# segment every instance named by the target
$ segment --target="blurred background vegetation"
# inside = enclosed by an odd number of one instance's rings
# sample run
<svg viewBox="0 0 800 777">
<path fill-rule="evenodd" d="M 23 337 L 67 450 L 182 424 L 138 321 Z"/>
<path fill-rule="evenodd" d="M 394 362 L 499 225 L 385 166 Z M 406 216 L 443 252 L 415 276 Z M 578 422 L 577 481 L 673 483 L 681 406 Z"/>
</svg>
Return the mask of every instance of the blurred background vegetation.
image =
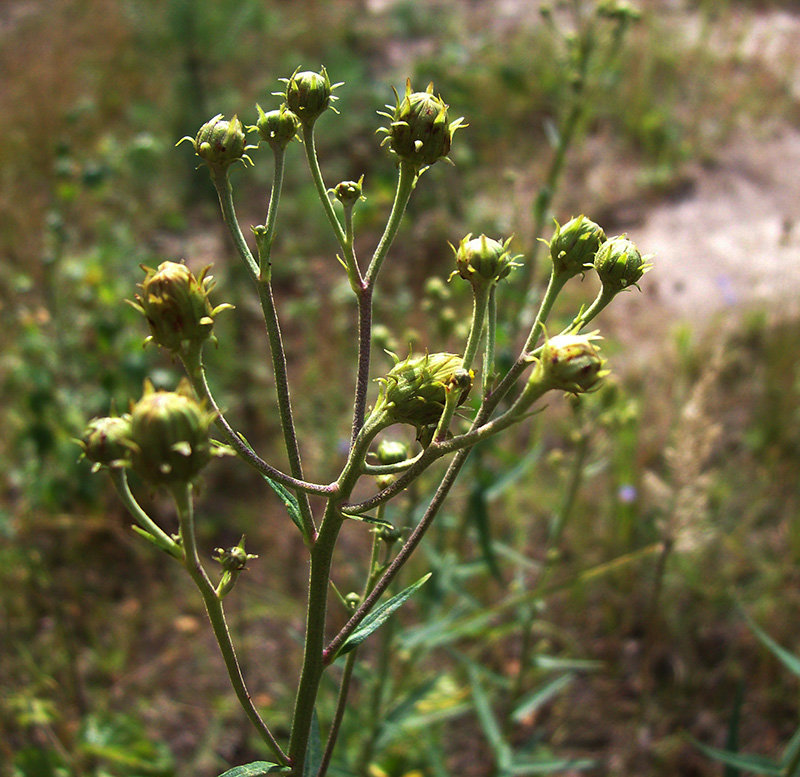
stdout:
<svg viewBox="0 0 800 777">
<path fill-rule="evenodd" d="M 154 349 L 143 349 L 144 322 L 127 304 L 142 276 L 138 264 L 184 259 L 195 269 L 214 262 L 215 302 L 234 301 L 237 313 L 219 319 L 220 348 L 208 357 L 220 398 L 257 448 L 281 464 L 260 313 L 221 225 L 212 188 L 186 147 L 172 146 L 217 112 L 255 122 L 255 103 L 277 108 L 278 77 L 324 64 L 340 88 L 339 116 L 325 116 L 318 128 L 319 151 L 328 184 L 365 174 L 367 201 L 357 217 L 362 254 L 375 244 L 393 194 L 394 168 L 376 141 L 377 111 L 409 77 L 418 90 L 430 82 L 470 128 L 456 137 L 454 167 L 429 170 L 413 197 L 376 309 L 382 347 L 453 349 L 471 301 L 463 290 L 429 281 L 450 274 L 450 249 L 466 232 L 516 236 L 515 249 L 530 254 L 536 240 L 535 209 L 571 99 L 573 62 L 533 2 L 373 0 L 8 0 L 0 6 L 0 326 L 0 642 L 0 774 L 18 777 L 104 775 L 211 775 L 258 754 L 224 678 L 199 602 L 185 579 L 134 536 L 105 478 L 91 476 L 73 441 L 88 419 L 139 396 L 145 375 L 166 388 L 177 383 L 179 368 Z M 749 749 L 772 753 L 797 725 L 796 690 L 746 626 L 737 601 L 782 644 L 797 649 L 800 431 L 797 320 L 756 310 L 735 311 L 701 328 L 654 307 L 641 317 L 648 327 L 624 337 L 648 357 L 630 358 L 601 318 L 616 376 L 606 390 L 580 403 L 557 402 L 512 441 L 479 450 L 419 567 L 437 571 L 436 584 L 393 638 L 400 647 L 396 676 L 415 661 L 420 673 L 410 685 L 371 688 L 367 669 L 382 660 L 379 648 L 365 658 L 361 709 L 343 738 L 356 766 L 373 775 L 488 774 L 493 743 L 479 712 L 484 693 L 506 693 L 501 676 L 542 691 L 507 720 L 507 738 L 524 750 L 572 758 L 590 774 L 713 775 L 722 771 L 688 743 L 685 734 L 721 746 L 734 708 L 743 712 L 738 739 Z M 547 219 L 585 212 L 611 232 L 635 231 L 650 206 L 691 191 L 693 177 L 742 129 L 770 121 L 797 130 L 799 107 L 785 78 L 741 59 L 736 37 L 755 15 L 793 10 L 792 2 L 640 2 L 643 17 L 623 38 L 602 38 L 587 74 L 579 118 Z M 321 483 L 334 475 L 349 428 L 355 313 L 314 193 L 296 147 L 288 169 L 274 258 L 305 465 Z M 214 466 L 202 492 L 202 534 L 207 549 L 236 542 L 243 530 L 259 560 L 231 598 L 232 623 L 258 703 L 284 727 L 296 675 L 306 573 L 303 548 L 277 502 L 248 471 L 228 461 Z M 271 166 L 265 153 L 257 152 L 255 170 L 232 174 L 243 225 L 263 222 Z M 340 585 L 348 585 L 348 558 L 364 558 L 365 533 L 344 535 Z M 364 746 L 355 740 L 375 708 L 395 717 Z M 394 520 L 412 522 L 427 485 L 402 500 Z M 169 524 L 169 507 L 155 496 L 151 508 Z M 711 32 L 732 45 L 709 47 Z"/>
</svg>

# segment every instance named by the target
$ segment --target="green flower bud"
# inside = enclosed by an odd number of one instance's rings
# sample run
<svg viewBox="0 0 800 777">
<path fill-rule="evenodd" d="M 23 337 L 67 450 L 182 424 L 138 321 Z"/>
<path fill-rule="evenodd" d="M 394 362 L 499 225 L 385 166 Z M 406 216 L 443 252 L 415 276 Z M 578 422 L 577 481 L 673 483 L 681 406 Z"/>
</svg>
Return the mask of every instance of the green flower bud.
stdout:
<svg viewBox="0 0 800 777">
<path fill-rule="evenodd" d="M 229 572 L 239 572 L 246 569 L 248 561 L 258 559 L 257 555 L 247 553 L 245 549 L 245 536 L 243 535 L 238 545 L 226 549 L 220 548 L 216 548 L 212 557 L 214 560 L 220 563 L 224 571 Z"/>
<path fill-rule="evenodd" d="M 114 416 L 97 418 L 90 421 L 85 430 L 82 437 L 78 442 L 83 451 L 82 456 L 93 463 L 92 471 L 96 471 L 104 467 L 117 468 L 125 466 L 130 452 L 130 417 L 126 415 L 121 417 Z"/>
<path fill-rule="evenodd" d="M 281 79 L 287 84 L 284 96 L 288 107 L 297 117 L 303 126 L 311 126 L 325 110 L 332 106 L 332 102 L 337 99 L 332 93 L 342 82 L 332 85 L 325 68 L 323 66 L 319 73 L 311 71 L 305 71 L 299 72 L 299 67 L 289 79 Z"/>
<path fill-rule="evenodd" d="M 346 207 L 352 208 L 356 202 L 365 200 L 366 199 L 362 194 L 363 174 L 358 181 L 344 181 L 339 183 L 331 190 L 338 200 Z"/>
<path fill-rule="evenodd" d="M 577 394 L 589 391 L 598 385 L 599 381 L 608 374 L 604 361 L 600 356 L 598 347 L 591 341 L 598 339 L 596 335 L 561 335 L 553 337 L 545 342 L 536 368 L 529 381 L 535 382 L 547 390 L 554 389 Z"/>
<path fill-rule="evenodd" d="M 212 447 L 208 429 L 216 416 L 194 398 L 189 385 L 184 378 L 176 392 L 155 391 L 151 383 L 146 382 L 143 396 L 131 409 L 130 433 L 131 449 L 131 461 L 133 470 L 153 486 L 169 486 L 193 481 L 214 455 L 220 455 Z"/>
<path fill-rule="evenodd" d="M 266 141 L 275 152 L 285 149 L 292 140 L 297 136 L 300 125 L 298 117 L 283 104 L 279 109 L 265 113 L 260 106 L 256 105 L 259 116 L 256 125 L 247 129 L 252 130 L 257 130 L 262 139 Z"/>
<path fill-rule="evenodd" d="M 207 274 L 211 266 L 204 268 L 198 279 L 184 264 L 167 261 L 160 264 L 157 270 L 141 265 L 147 276 L 140 286 L 142 292 L 131 304 L 145 316 L 152 334 L 145 342 L 153 341 L 170 350 L 180 350 L 184 342 L 199 343 L 211 337 L 214 319 L 220 311 L 234 307 L 226 303 L 212 308 L 208 296 L 213 284 L 212 277 Z"/>
<path fill-rule="evenodd" d="M 401 441 L 391 440 L 382 440 L 377 449 L 376 454 L 378 461 L 381 465 L 388 465 L 402 462 L 407 459 L 409 454 L 407 445 Z"/>
<path fill-rule="evenodd" d="M 591 267 L 595 256 L 600 246 L 606 237 L 602 228 L 584 216 L 584 214 L 572 219 L 562 226 L 556 222 L 556 229 L 549 244 L 555 274 L 570 277 L 581 274 Z"/>
<path fill-rule="evenodd" d="M 502 243 L 496 240 L 488 238 L 482 234 L 479 238 L 474 238 L 469 234 L 461 240 L 457 249 L 451 245 L 455 253 L 457 266 L 457 270 L 452 273 L 451 278 L 457 274 L 468 281 L 475 287 L 488 287 L 495 284 L 507 276 L 513 268 L 520 266 L 516 261 L 521 256 L 512 256 L 508 250 L 511 238 Z"/>
<path fill-rule="evenodd" d="M 253 163 L 245 153 L 250 147 L 246 146 L 244 127 L 236 115 L 229 121 L 224 119 L 222 114 L 218 114 L 202 126 L 193 140 L 189 135 L 181 139 L 178 144 L 187 139 L 193 146 L 197 155 L 213 170 L 224 171 L 233 163 L 239 161 Z"/>
<path fill-rule="evenodd" d="M 410 78 L 406 83 L 406 90 L 402 102 L 395 89 L 396 106 L 386 105 L 391 113 L 380 112 L 390 120 L 389 127 L 378 129 L 386 135 L 381 145 L 388 143 L 391 151 L 397 155 L 400 160 L 412 164 L 418 173 L 441 159 L 450 161 L 448 157 L 454 132 L 463 125 L 463 117 L 449 123 L 447 114 L 448 107 L 441 99 L 433 94 L 433 83 L 430 84 L 425 92 L 412 92 Z"/>
<path fill-rule="evenodd" d="M 452 390 L 459 392 L 458 405 L 462 404 L 468 396 L 472 383 L 471 374 L 461 369 L 462 357 L 448 353 L 435 353 L 417 357 L 409 357 L 401 363 L 398 359 L 391 371 L 380 381 L 382 385 L 380 394 L 373 413 L 381 413 L 382 425 L 401 423 L 415 426 L 418 430 L 437 423 L 444 409 L 447 393 Z"/>
<path fill-rule="evenodd" d="M 618 293 L 632 286 L 638 286 L 638 282 L 652 265 L 647 261 L 648 257 L 643 257 L 633 242 L 623 235 L 610 238 L 601 245 L 594 259 L 594 266 L 604 288 L 612 293 Z"/>
</svg>

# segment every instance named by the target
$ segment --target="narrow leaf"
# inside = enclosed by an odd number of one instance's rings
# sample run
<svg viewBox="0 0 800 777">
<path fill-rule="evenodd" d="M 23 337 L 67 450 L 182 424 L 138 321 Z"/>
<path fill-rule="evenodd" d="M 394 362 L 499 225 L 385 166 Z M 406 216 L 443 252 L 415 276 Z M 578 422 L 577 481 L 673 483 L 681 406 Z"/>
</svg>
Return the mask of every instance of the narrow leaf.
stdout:
<svg viewBox="0 0 800 777">
<path fill-rule="evenodd" d="M 780 766 L 772 760 L 762 756 L 736 753 L 708 746 L 690 737 L 690 741 L 700 750 L 709 757 L 724 764 L 730 765 L 748 772 L 769 777 L 782 777 L 783 772 Z"/>
<path fill-rule="evenodd" d="M 267 774 L 286 771 L 288 767 L 282 767 L 277 764 L 264 761 L 256 761 L 248 764 L 235 767 L 224 772 L 220 777 L 260 777 Z"/>
<path fill-rule="evenodd" d="M 788 744 L 781 759 L 781 766 L 786 772 L 788 777 L 796 777 L 800 772 L 800 726 L 798 728 Z M 789 772 L 789 769 L 794 766 L 794 770 Z"/>
<path fill-rule="evenodd" d="M 555 678 L 549 682 L 533 690 L 522 698 L 512 713 L 512 719 L 517 723 L 523 721 L 566 688 L 576 678 L 574 673 L 566 673 Z"/>
<path fill-rule="evenodd" d="M 345 654 L 360 644 L 376 630 L 430 578 L 430 573 L 419 580 L 371 612 L 345 641 L 338 653 L 337 657 Z"/>
<path fill-rule="evenodd" d="M 786 668 L 796 676 L 800 677 L 800 658 L 781 646 L 774 640 L 762 629 L 758 625 L 744 610 L 743 614 L 755 636 L 761 641 Z"/>
<path fill-rule="evenodd" d="M 298 502 L 295 496 L 286 488 L 283 485 L 264 475 L 264 479 L 283 503 L 289 516 L 293 522 L 305 537 L 305 532 Z"/>
<path fill-rule="evenodd" d="M 322 759 L 322 746 L 320 730 L 316 709 L 315 707 L 312 714 L 311 728 L 309 740 L 307 745 L 305 762 L 303 772 L 303 777 L 312 777 L 318 774 Z"/>
<path fill-rule="evenodd" d="M 482 686 L 477 671 L 473 666 L 468 666 L 468 673 L 477 717 L 489 745 L 495 757 L 499 772 L 508 772 L 512 757 L 512 752 L 510 747 L 503 737 L 502 731 L 495 715 L 491 707 L 491 703 Z"/>
<path fill-rule="evenodd" d="M 545 759 L 533 761 L 521 761 L 515 762 L 507 773 L 511 777 L 524 777 L 528 775 L 563 773 L 568 770 L 577 771 L 595 768 L 598 766 L 598 761 L 590 759 L 570 759 L 558 758 L 556 759 Z"/>
<path fill-rule="evenodd" d="M 541 441 L 540 441 L 522 457 L 518 461 L 514 466 L 507 469 L 493 481 L 492 485 L 486 489 L 486 498 L 490 502 L 502 495 L 506 490 L 512 486 L 523 477 L 528 474 L 529 470 L 538 462 L 541 457 L 544 447 Z"/>
<path fill-rule="evenodd" d="M 726 750 L 730 752 L 739 752 L 739 732 L 741 712 L 744 696 L 745 683 L 741 680 L 737 687 L 736 696 L 726 739 Z M 725 769 L 723 777 L 741 777 L 741 771 L 735 766 L 728 764 Z"/>
<path fill-rule="evenodd" d="M 466 507 L 466 519 L 474 525 L 478 535 L 478 539 L 484 561 L 491 574 L 497 581 L 502 583 L 502 578 L 492 544 L 491 527 L 488 507 L 487 490 L 478 482 L 471 490 Z"/>
</svg>

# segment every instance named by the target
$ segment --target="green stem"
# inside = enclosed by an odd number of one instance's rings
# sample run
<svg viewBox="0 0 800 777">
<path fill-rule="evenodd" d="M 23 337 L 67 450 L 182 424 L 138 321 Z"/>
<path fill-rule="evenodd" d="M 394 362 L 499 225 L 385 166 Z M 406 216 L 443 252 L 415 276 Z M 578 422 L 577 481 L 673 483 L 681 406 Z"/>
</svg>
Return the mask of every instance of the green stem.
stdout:
<svg viewBox="0 0 800 777">
<path fill-rule="evenodd" d="M 274 164 L 273 178 L 268 209 L 262 238 L 257 240 L 259 259 L 259 277 L 264 280 L 271 280 L 271 269 L 270 256 L 275 232 L 275 228 L 282 189 L 285 165 L 285 150 L 276 146 L 273 150 Z"/>
<path fill-rule="evenodd" d="M 334 210 L 333 204 L 326 188 L 319 165 L 315 145 L 314 124 L 303 124 L 302 129 L 304 146 L 309 167 L 316 190 L 335 235 L 338 243 L 343 246 L 345 242 L 345 233 Z"/>
<path fill-rule="evenodd" d="M 336 708 L 318 773 L 316 777 L 325 777 L 329 767 L 343 719 L 346 711 L 349 692 L 352 676 L 358 653 L 357 646 L 347 655 L 339 690 Z"/>
<path fill-rule="evenodd" d="M 182 362 L 198 396 L 206 401 L 211 409 L 216 413 L 216 425 L 228 445 L 232 447 L 242 459 L 262 475 L 294 490 L 323 495 L 331 493 L 331 486 L 311 483 L 294 478 L 273 467 L 261 459 L 237 432 L 232 427 L 225 418 L 210 390 L 199 350 L 193 349 L 180 355 Z"/>
<path fill-rule="evenodd" d="M 115 488 L 123 503 L 140 527 L 152 537 L 154 542 L 158 547 L 179 560 L 183 559 L 182 551 L 176 542 L 159 527 L 141 507 L 133 496 L 128 483 L 126 470 L 122 468 L 110 468 L 109 472 Z"/>
<path fill-rule="evenodd" d="M 489 298 L 490 296 L 489 289 L 484 286 L 473 286 L 473 312 L 471 325 L 461 365 L 462 369 L 466 370 L 470 370 L 478 350 L 483 332 Z"/>
<path fill-rule="evenodd" d="M 417 176 L 416 168 L 411 164 L 400 160 L 397 187 L 391 212 L 383 234 L 375 251 L 365 277 L 366 285 L 370 288 L 374 288 L 377 276 L 392 244 L 396 235 L 412 192 L 416 184 Z"/>
<path fill-rule="evenodd" d="M 212 171 L 211 176 L 218 195 L 224 221 L 232 238 L 237 251 L 244 262 L 253 280 L 258 280 L 259 268 L 247 244 L 241 231 L 234 207 L 232 191 L 228 170 L 219 172 Z"/>
<path fill-rule="evenodd" d="M 482 383 L 482 396 L 485 397 L 489 394 L 494 378 L 494 373 L 496 342 L 497 308 L 496 297 L 496 285 L 493 285 L 490 290 L 487 310 L 486 333 L 486 345 L 484 355 Z"/>
<path fill-rule="evenodd" d="M 178 511 L 181 538 L 186 568 L 203 598 L 214 635 L 219 646 L 234 691 L 241 706 L 259 734 L 281 765 L 288 765 L 290 762 L 256 709 L 245 684 L 227 625 L 222 604 L 199 558 L 196 542 L 192 498 L 192 487 L 189 483 L 176 485 L 171 491 Z"/>
<path fill-rule="evenodd" d="M 260 279 L 257 284 L 260 299 L 267 329 L 275 379 L 275 387 L 282 430 L 291 473 L 293 477 L 300 481 L 304 480 L 302 462 L 294 424 L 285 354 L 279 322 L 273 296 L 271 283 L 267 280 Z M 307 493 L 297 489 L 297 496 L 307 544 L 313 543 L 316 532 Z"/>
<path fill-rule="evenodd" d="M 570 277 L 570 276 L 562 274 L 556 274 L 555 269 L 551 274 L 545 293 L 538 312 L 524 347 L 523 352 L 529 352 L 535 347 L 542 332 L 548 316 L 551 311 L 557 297 Z"/>
</svg>

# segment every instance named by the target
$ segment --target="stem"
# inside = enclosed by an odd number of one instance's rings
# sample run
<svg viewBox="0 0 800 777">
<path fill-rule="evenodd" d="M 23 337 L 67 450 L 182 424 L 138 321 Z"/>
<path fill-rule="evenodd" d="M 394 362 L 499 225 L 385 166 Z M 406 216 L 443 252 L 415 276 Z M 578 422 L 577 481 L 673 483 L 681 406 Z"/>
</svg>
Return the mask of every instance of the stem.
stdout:
<svg viewBox="0 0 800 777">
<path fill-rule="evenodd" d="M 338 243 L 343 246 L 346 238 L 340 222 L 335 212 L 321 173 L 316 152 L 314 129 L 314 123 L 310 124 L 303 124 L 302 128 L 304 145 L 309 168 L 319 197 L 329 221 L 333 229 Z"/>
<path fill-rule="evenodd" d="M 201 594 L 234 691 L 243 709 L 265 743 L 278 760 L 281 765 L 289 765 L 290 761 L 279 745 L 256 709 L 245 684 L 224 615 L 222 604 L 199 558 L 195 535 L 191 485 L 187 483 L 177 485 L 171 490 L 178 512 L 180 527 L 180 533 L 185 559 L 184 563 L 188 572 Z"/>
<path fill-rule="evenodd" d="M 483 286 L 473 286 L 473 311 L 472 320 L 467 342 L 464 353 L 461 367 L 465 370 L 470 370 L 473 362 L 477 353 L 483 331 L 490 294 L 489 289 Z"/>
<path fill-rule="evenodd" d="M 259 268 L 242 234 L 235 212 L 232 193 L 232 186 L 230 182 L 228 170 L 220 172 L 216 172 L 212 170 L 211 177 L 218 194 L 224 221 L 232 238 L 237 251 L 244 262 L 253 280 L 258 280 Z"/>
<path fill-rule="evenodd" d="M 374 288 L 379 271 L 395 238 L 417 179 L 417 174 L 413 166 L 401 161 L 399 168 L 397 184 L 392 209 L 383 234 L 374 253 L 365 277 L 359 280 L 360 287 L 357 291 L 359 311 L 359 349 L 352 432 L 351 440 L 354 442 L 364 423 L 367 400 L 369 381 Z"/>
<path fill-rule="evenodd" d="M 271 283 L 268 279 L 260 278 L 257 283 L 259 295 L 268 333 L 279 413 L 290 470 L 293 477 L 300 481 L 304 480 L 302 463 L 293 418 L 285 354 L 278 317 L 274 302 Z M 308 497 L 305 491 L 298 489 L 296 493 L 304 530 L 304 536 L 307 544 L 313 543 L 316 531 Z"/>
<path fill-rule="evenodd" d="M 546 321 L 557 297 L 570 277 L 570 276 L 562 274 L 557 274 L 553 269 L 543 299 L 523 350 L 527 352 L 531 351 L 535 346 L 543 330 Z"/>
<path fill-rule="evenodd" d="M 352 675 L 358 652 L 357 646 L 347 656 L 340 685 L 336 708 L 323 755 L 321 761 L 317 777 L 325 777 L 332 757 L 346 709 Z"/>
<path fill-rule="evenodd" d="M 186 352 L 180 355 L 185 368 L 199 397 L 207 402 L 209 406 L 216 414 L 216 425 L 228 445 L 232 447 L 242 459 L 261 474 L 294 490 L 323 495 L 331 494 L 332 486 L 311 483 L 294 478 L 273 467 L 260 458 L 236 431 L 231 426 L 225 418 L 211 392 L 199 352 Z"/>
<path fill-rule="evenodd" d="M 176 542 L 159 527 L 141 507 L 133 496 L 128 483 L 126 470 L 122 468 L 110 468 L 109 472 L 113 483 L 117 492 L 126 508 L 142 529 L 152 536 L 157 546 L 178 560 L 182 560 L 183 556 L 181 549 Z"/>
<path fill-rule="evenodd" d="M 496 300 L 496 285 L 493 285 L 490 289 L 487 311 L 486 334 L 486 344 L 484 356 L 482 383 L 482 394 L 485 398 L 490 391 L 492 383 L 494 379 L 494 371 L 496 340 L 497 307 Z"/>
<path fill-rule="evenodd" d="M 271 270 L 270 257 L 283 182 L 285 163 L 285 149 L 274 147 L 273 151 L 274 165 L 273 178 L 270 197 L 263 235 L 260 240 L 257 238 L 259 258 L 259 277 L 268 281 L 271 277 Z"/>
</svg>

